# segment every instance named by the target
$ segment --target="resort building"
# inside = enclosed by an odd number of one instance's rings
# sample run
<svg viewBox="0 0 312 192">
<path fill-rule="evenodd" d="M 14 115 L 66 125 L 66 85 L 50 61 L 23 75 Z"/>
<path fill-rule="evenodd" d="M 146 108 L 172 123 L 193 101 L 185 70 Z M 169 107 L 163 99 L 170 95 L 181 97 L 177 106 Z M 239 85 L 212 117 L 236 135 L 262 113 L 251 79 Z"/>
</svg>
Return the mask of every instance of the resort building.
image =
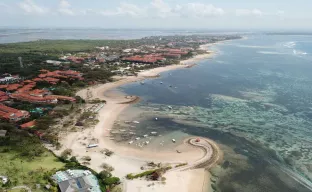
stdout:
<svg viewBox="0 0 312 192">
<path fill-rule="evenodd" d="M 20 126 L 21 129 L 30 129 L 35 127 L 35 120 L 28 122 L 21 125 Z"/>
<path fill-rule="evenodd" d="M 54 175 L 52 177 L 57 183 L 61 192 L 101 192 L 99 184 L 97 178 L 90 171 L 86 170 L 69 170 L 71 169 L 64 171 L 59 171 Z"/>
<path fill-rule="evenodd" d="M 45 104 L 56 104 L 58 102 L 57 98 L 48 96 L 43 97 L 30 95 L 29 93 L 14 93 L 10 95 L 10 98 L 21 101 L 24 101 L 32 103 Z"/>
<path fill-rule="evenodd" d="M 14 76 L 10 74 L 6 73 L 1 75 L 0 76 L 0 83 L 10 83 L 15 82 L 20 80 L 20 77 L 18 75 Z"/>
<path fill-rule="evenodd" d="M 51 83 L 57 83 L 61 80 L 58 78 L 68 79 L 83 80 L 82 75 L 83 77 L 83 74 L 79 72 L 71 70 L 62 71 L 58 70 L 51 72 L 47 70 L 40 70 L 41 73 L 43 73 L 39 75 L 38 78 L 32 79 L 35 81 L 45 81 Z"/>
<path fill-rule="evenodd" d="M 129 57 L 126 57 L 121 60 L 126 61 L 141 63 L 155 63 L 157 62 L 167 60 L 159 54 L 151 54 L 149 55 L 142 55 L 144 56 L 137 55 Z"/>
<path fill-rule="evenodd" d="M 10 121 L 15 122 L 17 122 L 23 119 L 30 117 L 30 116 L 29 112 L 8 107 L 2 104 L 0 104 L 0 118 Z"/>
<path fill-rule="evenodd" d="M 5 92 L 0 91 L 0 102 L 7 101 L 9 98 Z"/>
</svg>

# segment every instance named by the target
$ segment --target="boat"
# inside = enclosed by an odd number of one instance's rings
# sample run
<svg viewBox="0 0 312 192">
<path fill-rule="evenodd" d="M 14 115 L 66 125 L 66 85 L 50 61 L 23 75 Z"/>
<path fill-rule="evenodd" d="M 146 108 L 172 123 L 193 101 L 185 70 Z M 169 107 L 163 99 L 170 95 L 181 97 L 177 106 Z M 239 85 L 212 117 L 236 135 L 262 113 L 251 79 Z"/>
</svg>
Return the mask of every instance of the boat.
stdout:
<svg viewBox="0 0 312 192">
<path fill-rule="evenodd" d="M 172 87 L 172 85 L 169 85 L 169 87 Z"/>
<path fill-rule="evenodd" d="M 145 145 L 148 145 L 149 143 L 149 141 L 145 141 Z"/>
<path fill-rule="evenodd" d="M 137 137 L 136 140 L 140 140 L 140 137 Z"/>
<path fill-rule="evenodd" d="M 98 147 L 98 144 L 91 144 L 87 146 L 87 148 L 91 148 Z"/>
<path fill-rule="evenodd" d="M 156 135 L 158 133 L 156 132 L 151 132 L 152 135 Z"/>
<path fill-rule="evenodd" d="M 177 141 L 174 139 L 172 139 L 172 142 L 175 143 Z"/>
<path fill-rule="evenodd" d="M 177 150 L 176 151 L 177 153 L 181 153 L 181 151 Z"/>
<path fill-rule="evenodd" d="M 142 85 L 144 85 L 145 84 L 143 80 L 142 82 L 139 83 Z"/>
<path fill-rule="evenodd" d="M 134 142 L 132 141 L 131 141 L 127 144 L 132 144 Z"/>
<path fill-rule="evenodd" d="M 133 121 L 133 123 L 137 124 L 141 123 L 138 121 Z"/>
<path fill-rule="evenodd" d="M 142 136 L 145 138 L 149 136 L 147 135 Z"/>
<path fill-rule="evenodd" d="M 160 82 L 160 84 L 163 84 L 163 82 Z"/>
<path fill-rule="evenodd" d="M 155 120 L 157 121 L 158 119 L 156 116 Z"/>
<path fill-rule="evenodd" d="M 173 109 L 172 106 L 168 106 L 169 109 Z"/>
</svg>

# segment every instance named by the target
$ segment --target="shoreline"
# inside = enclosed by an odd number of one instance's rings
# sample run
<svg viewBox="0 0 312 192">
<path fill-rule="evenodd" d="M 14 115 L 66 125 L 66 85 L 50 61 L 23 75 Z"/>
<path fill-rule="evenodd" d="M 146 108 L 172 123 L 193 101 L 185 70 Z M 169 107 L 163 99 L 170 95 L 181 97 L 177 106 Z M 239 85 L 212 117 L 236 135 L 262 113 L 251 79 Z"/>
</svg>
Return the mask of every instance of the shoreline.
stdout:
<svg viewBox="0 0 312 192">
<path fill-rule="evenodd" d="M 113 96 L 109 96 L 104 94 L 111 90 L 127 84 L 151 78 L 155 78 L 159 77 L 161 73 L 173 70 L 193 67 L 194 63 L 211 58 L 215 55 L 214 51 L 209 53 L 198 55 L 192 58 L 182 61 L 177 65 L 171 65 L 147 70 L 139 73 L 138 76 L 128 76 L 111 83 L 96 85 L 79 91 L 75 94 L 85 99 L 94 99 L 96 98 L 106 100 L 106 104 L 98 113 L 99 123 L 93 128 L 87 129 L 80 132 L 69 133 L 61 139 L 62 149 L 55 152 L 56 154 L 60 154 L 65 149 L 71 148 L 74 154 L 78 159 L 84 156 L 89 156 L 93 159 L 90 162 L 90 167 L 97 171 L 101 171 L 101 164 L 105 162 L 114 167 L 113 175 L 120 177 L 124 177 L 127 173 L 135 173 L 142 172 L 141 167 L 148 161 L 167 163 L 173 163 L 194 162 L 201 158 L 205 155 L 203 149 L 195 148 L 185 143 L 184 142 L 174 149 L 153 153 L 126 146 L 119 145 L 110 139 L 110 131 L 118 117 L 123 111 L 133 103 L 133 100 L 138 100 L 138 96 L 127 96 L 123 94 L 117 94 Z M 195 192 L 202 192 L 203 185 L 209 181 L 203 168 L 201 174 L 195 174 L 195 170 L 179 172 L 175 171 L 169 173 L 165 175 L 171 182 L 164 185 L 158 185 L 157 191 L 171 191 L 178 188 L 182 191 L 187 192 L 190 184 L 194 187 L 191 181 L 203 179 L 200 188 L 191 190 Z M 131 187 L 142 186 L 142 182 L 124 180 L 127 190 L 123 191 L 134 191 L 137 190 Z M 99 148 L 87 149 L 82 143 L 83 137 L 90 141 L 97 141 Z M 113 156 L 103 160 L 103 155 L 100 151 L 101 147 L 115 152 Z M 179 183 L 178 179 L 181 177 L 181 174 L 189 179 L 183 183 L 187 186 L 175 186 L 175 183 Z M 205 51 L 212 45 L 210 44 L 199 47 Z M 183 153 L 178 155 L 176 148 L 183 149 Z M 149 181 L 144 181 L 143 185 L 149 184 Z"/>
</svg>

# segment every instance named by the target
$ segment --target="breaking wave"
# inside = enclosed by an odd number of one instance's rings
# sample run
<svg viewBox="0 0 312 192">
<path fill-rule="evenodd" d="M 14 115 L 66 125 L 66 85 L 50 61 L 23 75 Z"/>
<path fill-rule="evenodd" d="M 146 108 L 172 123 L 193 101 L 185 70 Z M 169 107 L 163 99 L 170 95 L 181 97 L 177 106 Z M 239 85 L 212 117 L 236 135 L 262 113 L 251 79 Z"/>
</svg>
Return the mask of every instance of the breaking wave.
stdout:
<svg viewBox="0 0 312 192">
<path fill-rule="evenodd" d="M 292 48 L 296 46 L 296 42 L 290 41 L 292 42 L 288 42 L 283 45 L 283 46 L 288 48 Z"/>
<path fill-rule="evenodd" d="M 258 51 L 257 53 L 263 54 L 276 55 L 283 55 L 287 53 L 276 52 L 264 51 L 263 51 Z"/>
</svg>

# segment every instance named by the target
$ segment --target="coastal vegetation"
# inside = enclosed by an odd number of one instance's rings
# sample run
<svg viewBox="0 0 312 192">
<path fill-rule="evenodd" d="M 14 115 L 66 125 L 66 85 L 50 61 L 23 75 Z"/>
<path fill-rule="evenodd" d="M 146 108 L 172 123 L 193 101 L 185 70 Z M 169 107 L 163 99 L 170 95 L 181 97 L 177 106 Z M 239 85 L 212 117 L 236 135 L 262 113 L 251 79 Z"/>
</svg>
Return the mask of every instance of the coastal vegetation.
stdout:
<svg viewBox="0 0 312 192">
<path fill-rule="evenodd" d="M 43 187 L 48 184 L 49 184 L 49 180 L 47 178 L 47 174 L 51 173 L 59 169 L 64 168 L 65 164 L 62 162 L 49 151 L 45 149 L 38 138 L 33 136 L 29 136 L 26 132 L 17 130 L 12 124 L 2 122 L 0 125 L 0 129 L 8 131 L 6 137 L 0 137 L 0 174 L 3 174 L 9 177 L 9 182 L 5 185 L 0 188 L 5 189 L 13 187 L 19 185 L 26 185 L 36 191 L 36 184 L 39 184 Z"/>
<path fill-rule="evenodd" d="M 163 167 L 156 169 L 154 169 L 142 172 L 143 173 L 135 174 L 135 175 L 131 173 L 126 175 L 126 178 L 130 180 L 138 178 L 140 178 L 144 177 L 149 178 L 153 180 L 157 180 L 160 176 L 161 175 L 165 173 L 167 171 L 173 168 L 170 166 L 165 166 L 167 167 Z"/>
</svg>

